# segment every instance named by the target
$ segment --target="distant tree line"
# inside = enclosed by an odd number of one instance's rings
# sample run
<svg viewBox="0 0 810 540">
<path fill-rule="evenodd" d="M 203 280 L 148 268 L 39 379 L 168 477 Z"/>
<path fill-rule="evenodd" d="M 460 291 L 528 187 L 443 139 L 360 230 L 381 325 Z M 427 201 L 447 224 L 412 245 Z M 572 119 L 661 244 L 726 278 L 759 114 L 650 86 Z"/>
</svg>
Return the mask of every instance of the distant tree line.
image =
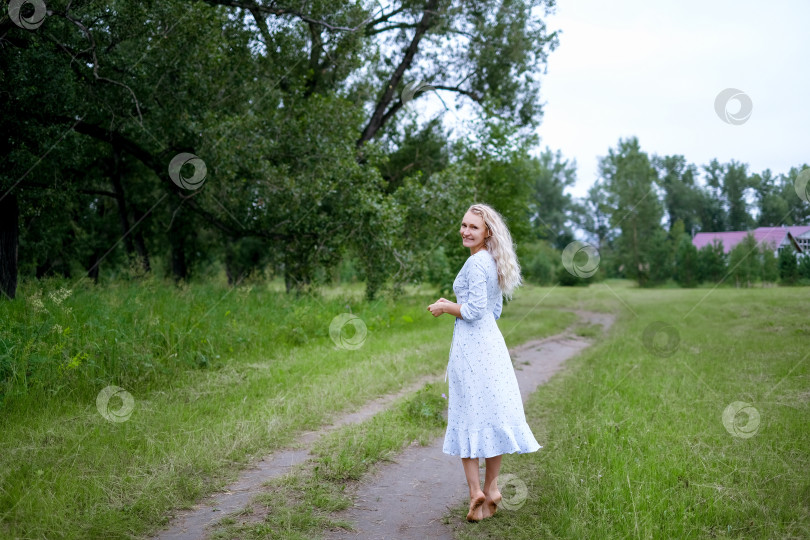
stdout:
<svg viewBox="0 0 810 540">
<path fill-rule="evenodd" d="M 600 178 L 590 189 L 580 224 L 591 236 L 601 255 L 603 276 L 632 278 L 642 286 L 662 284 L 671 279 L 684 286 L 730 279 L 739 284 L 757 281 L 793 283 L 800 277 L 787 268 L 789 255 L 800 274 L 810 280 L 810 261 L 799 259 L 788 250 L 784 254 L 785 260 L 777 265 L 772 251 L 756 245 L 752 237 L 737 246 L 726 257 L 721 246 L 707 246 L 699 251 L 692 245 L 692 237 L 699 232 L 746 231 L 762 226 L 810 225 L 810 204 L 798 196 L 795 179 L 807 165 L 792 168 L 787 174 L 774 174 L 769 170 L 751 174 L 747 165 L 733 160 L 724 164 L 715 159 L 700 168 L 687 162 L 683 156 L 650 156 L 641 149 L 638 139 L 634 137 L 619 142 L 600 162 Z"/>
</svg>

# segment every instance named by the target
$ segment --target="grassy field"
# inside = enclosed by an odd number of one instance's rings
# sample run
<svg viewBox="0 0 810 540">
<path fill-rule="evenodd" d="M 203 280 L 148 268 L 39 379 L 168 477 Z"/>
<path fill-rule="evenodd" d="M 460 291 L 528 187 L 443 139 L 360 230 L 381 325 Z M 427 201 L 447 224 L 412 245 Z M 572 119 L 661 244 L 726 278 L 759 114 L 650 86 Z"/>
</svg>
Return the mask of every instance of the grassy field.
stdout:
<svg viewBox="0 0 810 540">
<path fill-rule="evenodd" d="M 0 537 L 43 538 L 128 538 L 146 535 L 163 524 L 170 509 L 187 506 L 232 480 L 244 464 L 294 440 L 298 432 L 313 429 L 375 397 L 397 391 L 428 374 L 441 375 L 446 364 L 453 322 L 448 316 L 435 320 L 425 309 L 436 295 L 414 289 L 398 300 L 362 301 L 362 289 L 343 289 L 297 298 L 280 292 L 276 283 L 229 288 L 210 284 L 177 288 L 156 280 L 96 288 L 56 281 L 22 285 L 18 300 L 0 303 L 0 397 Z M 430 417 L 442 390 L 435 388 L 424 390 L 389 412 L 398 427 L 384 442 L 371 450 L 361 437 L 347 438 L 344 430 L 322 443 L 323 474 L 334 484 L 360 475 L 370 464 L 437 427 Z M 501 323 L 510 345 L 561 331 L 575 319 L 573 313 L 549 314 L 548 307 L 536 306 L 544 291 L 533 289 L 511 304 Z M 336 317 L 350 312 L 363 322 L 348 324 L 333 342 L 329 329 Z M 97 400 L 109 386 L 120 386 L 106 407 Z M 354 452 L 362 454 L 360 469 L 349 467 Z M 354 446 L 339 446 L 337 441 L 357 440 Z M 321 513 L 333 508 L 323 497 Z M 311 531 L 318 521 L 301 526 Z"/>
<path fill-rule="evenodd" d="M 614 298 L 620 320 L 611 335 L 569 362 L 566 370 L 534 393 L 525 411 L 543 449 L 530 455 L 504 457 L 502 473 L 515 475 L 503 489 L 510 508 L 477 525 L 460 525 L 457 535 L 459 539 L 618 538 L 810 538 L 810 316 L 810 288 L 656 290 L 620 289 L 598 284 L 589 289 L 594 298 Z M 569 291 L 555 291 L 548 297 L 552 302 Z M 458 506 L 453 516 L 464 515 L 467 506 Z"/>
<path fill-rule="evenodd" d="M 51 282 L 24 286 L 20 301 L 0 303 L 2 391 L 0 450 L 0 537 L 47 538 L 138 538 L 160 527 L 171 508 L 183 507 L 234 479 L 240 467 L 368 400 L 401 389 L 427 374 L 442 375 L 446 363 L 453 320 L 432 318 L 425 308 L 435 295 L 412 289 L 404 298 L 362 302 L 362 290 L 342 288 L 299 298 L 284 295 L 274 283 L 231 288 L 211 284 L 177 288 L 158 281 L 93 288 Z M 499 324 L 510 346 L 559 332 L 574 322 L 573 308 L 614 312 L 619 320 L 607 336 L 597 336 L 592 327 L 578 330 L 597 341 L 533 396 L 525 411 L 543 450 L 531 455 L 505 456 L 503 472 L 514 476 L 503 488 L 506 504 L 495 517 L 479 524 L 458 524 L 458 538 L 810 538 L 810 416 L 810 329 L 808 288 L 639 290 L 613 281 L 585 288 L 527 287 L 505 309 Z M 220 538 L 315 538 L 333 523 L 331 513 L 350 504 L 343 488 L 414 440 L 426 442 L 443 431 L 444 386 L 427 386 L 365 422 L 335 430 L 317 443 L 315 461 L 274 482 L 258 501 L 256 522 L 242 525 L 227 519 L 215 534 Z M 101 389 L 117 384 L 133 396 L 131 416 L 110 422 L 96 403 Z M 337 315 L 350 312 L 364 322 L 362 326 L 347 325 L 334 343 L 328 330 Z M 722 415 L 735 401 L 744 403 L 738 414 Z M 108 404 L 113 413 L 126 403 L 119 395 Z M 451 523 L 467 511 L 459 506 Z M 264 517 L 262 505 L 275 509 Z"/>
</svg>

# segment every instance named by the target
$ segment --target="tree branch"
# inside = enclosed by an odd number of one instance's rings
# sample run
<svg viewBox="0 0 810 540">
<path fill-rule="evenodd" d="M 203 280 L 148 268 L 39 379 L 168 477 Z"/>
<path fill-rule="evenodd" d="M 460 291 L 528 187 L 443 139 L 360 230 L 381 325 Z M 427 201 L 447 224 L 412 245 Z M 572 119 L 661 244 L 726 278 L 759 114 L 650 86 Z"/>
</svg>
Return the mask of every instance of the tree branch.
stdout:
<svg viewBox="0 0 810 540">
<path fill-rule="evenodd" d="M 124 150 L 140 161 L 159 176 L 163 176 L 165 172 L 165 168 L 160 164 L 153 154 L 143 148 L 133 141 L 117 132 L 92 124 L 80 120 L 73 128 L 76 132 L 87 135 L 96 139 L 106 142 Z M 58 118 L 60 121 L 71 122 L 72 120 L 68 118 Z"/>
<path fill-rule="evenodd" d="M 387 119 L 402 106 L 401 102 L 389 109 L 395 90 L 399 85 L 405 72 L 410 68 L 422 37 L 432 25 L 438 4 L 438 0 L 428 0 L 421 19 L 400 63 L 391 76 L 371 118 L 356 144 L 358 148 L 374 137 Z"/>
<path fill-rule="evenodd" d="M 397 29 L 416 28 L 419 24 L 409 23 L 403 23 L 405 22 L 370 30 L 366 31 L 365 35 L 368 37 L 391 30 Z M 370 26 L 367 28 L 371 28 Z"/>
<path fill-rule="evenodd" d="M 483 100 L 483 96 L 467 90 L 463 89 L 458 86 L 450 86 L 430 84 L 433 89 L 440 90 L 446 90 L 455 92 L 469 97 L 476 102 L 479 103 Z"/>
<path fill-rule="evenodd" d="M 392 17 L 404 11 L 406 7 L 402 6 L 397 9 L 386 15 L 382 15 L 382 16 L 378 18 L 368 22 L 367 27 L 372 27 L 380 23 L 388 21 Z"/>
<path fill-rule="evenodd" d="M 312 71 L 312 76 L 308 82 L 309 87 L 307 93 L 308 95 L 314 92 L 318 85 L 318 81 L 320 80 L 320 68 L 319 64 L 320 52 L 323 48 L 320 29 L 314 23 L 308 23 L 311 37 L 311 45 L 309 62 L 309 66 Z"/>
<path fill-rule="evenodd" d="M 277 16 L 290 15 L 298 18 L 305 22 L 321 26 L 333 31 L 355 32 L 360 28 L 366 25 L 368 21 L 364 21 L 355 27 L 352 28 L 332 25 L 324 21 L 312 18 L 297 10 L 291 8 L 262 6 L 254 2 L 234 0 L 203 0 L 211 5 L 219 5 L 244 9 L 252 12 L 254 11 Z"/>
<path fill-rule="evenodd" d="M 116 193 L 104 190 L 86 189 L 76 189 L 76 192 L 84 194 L 98 195 L 116 198 Z M 27 181 L 20 184 L 19 188 L 31 187 L 41 189 L 56 189 L 59 187 L 39 182 Z"/>
<path fill-rule="evenodd" d="M 78 20 L 71 17 L 69 13 L 70 5 L 69 2 L 64 13 L 60 15 L 78 27 L 79 27 L 90 43 L 90 50 L 93 67 L 93 75 L 96 80 L 107 82 L 111 84 L 120 86 L 126 89 L 132 96 L 141 123 L 142 125 L 143 121 L 139 102 L 133 90 L 128 85 L 99 75 L 99 66 L 96 51 L 96 43 L 94 38 L 87 27 Z"/>
<path fill-rule="evenodd" d="M 252 8 L 248 9 L 256 22 L 262 36 L 265 41 L 265 46 L 269 47 L 272 40 L 265 18 L 260 14 L 258 10 Z"/>
</svg>

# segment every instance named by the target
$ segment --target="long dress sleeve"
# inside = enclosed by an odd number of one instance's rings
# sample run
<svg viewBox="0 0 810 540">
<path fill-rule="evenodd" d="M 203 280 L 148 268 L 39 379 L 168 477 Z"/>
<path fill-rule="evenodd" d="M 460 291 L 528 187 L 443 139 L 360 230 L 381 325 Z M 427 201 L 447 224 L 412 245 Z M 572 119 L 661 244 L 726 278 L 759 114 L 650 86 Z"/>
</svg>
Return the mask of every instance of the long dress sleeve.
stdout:
<svg viewBox="0 0 810 540">
<path fill-rule="evenodd" d="M 464 321 L 473 321 L 478 320 L 483 316 L 486 311 L 487 305 L 487 271 L 477 259 L 470 265 L 467 275 L 469 295 L 466 302 L 462 303 L 460 309 L 460 313 Z"/>
</svg>

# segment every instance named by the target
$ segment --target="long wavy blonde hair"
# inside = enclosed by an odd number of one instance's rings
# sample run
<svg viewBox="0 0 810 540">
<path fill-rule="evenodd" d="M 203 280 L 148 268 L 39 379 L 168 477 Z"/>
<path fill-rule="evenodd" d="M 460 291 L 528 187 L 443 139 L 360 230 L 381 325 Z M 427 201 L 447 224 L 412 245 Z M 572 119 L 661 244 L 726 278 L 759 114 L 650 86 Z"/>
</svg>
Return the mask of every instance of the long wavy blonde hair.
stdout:
<svg viewBox="0 0 810 540">
<path fill-rule="evenodd" d="M 499 286 L 505 298 L 511 299 L 515 289 L 522 284 L 521 271 L 515 251 L 511 235 L 502 216 L 491 206 L 484 204 L 472 204 L 467 211 L 481 217 L 491 235 L 485 238 L 485 246 L 496 262 Z"/>
</svg>

